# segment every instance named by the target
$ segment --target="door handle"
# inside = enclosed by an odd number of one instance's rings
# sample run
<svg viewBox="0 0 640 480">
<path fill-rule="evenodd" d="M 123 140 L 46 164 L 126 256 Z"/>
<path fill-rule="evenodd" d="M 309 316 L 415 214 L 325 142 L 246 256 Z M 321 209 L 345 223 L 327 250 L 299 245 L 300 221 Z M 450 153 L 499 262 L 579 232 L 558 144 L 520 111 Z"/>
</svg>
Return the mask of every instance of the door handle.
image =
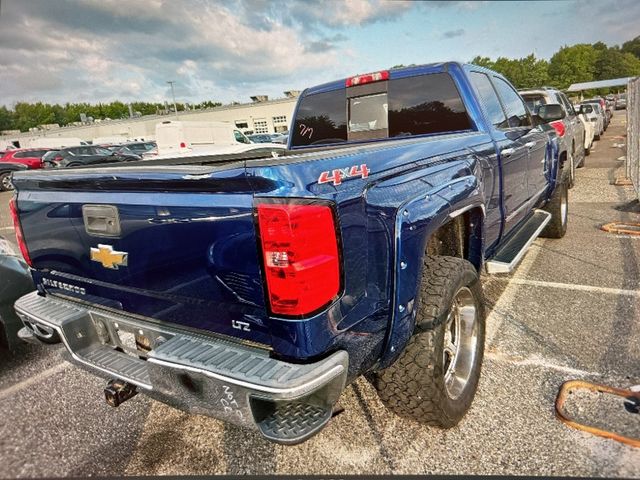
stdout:
<svg viewBox="0 0 640 480">
<path fill-rule="evenodd" d="M 535 141 L 532 141 L 525 143 L 525 146 L 530 149 L 534 147 L 536 144 L 536 142 Z"/>
<path fill-rule="evenodd" d="M 508 157 L 515 153 L 515 149 L 513 148 L 506 148 L 501 150 L 501 155 L 504 157 Z"/>
</svg>

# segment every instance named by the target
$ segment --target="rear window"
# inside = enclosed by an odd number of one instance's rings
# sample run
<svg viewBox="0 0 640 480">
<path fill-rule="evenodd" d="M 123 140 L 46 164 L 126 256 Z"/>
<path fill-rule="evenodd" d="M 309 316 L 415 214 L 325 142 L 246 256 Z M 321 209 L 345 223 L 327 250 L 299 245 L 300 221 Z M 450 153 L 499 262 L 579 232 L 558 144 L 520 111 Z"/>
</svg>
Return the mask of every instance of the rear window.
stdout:
<svg viewBox="0 0 640 480">
<path fill-rule="evenodd" d="M 470 130 L 472 126 L 461 98 L 451 76 L 446 73 L 437 73 L 391 80 L 386 90 L 360 96 L 347 96 L 347 88 L 308 96 L 302 99 L 297 112 L 293 133 L 292 146 L 307 146 L 347 142 L 349 140 L 402 137 L 465 130 Z"/>
<path fill-rule="evenodd" d="M 530 95 L 524 94 L 526 95 L 522 95 L 523 99 L 524 99 L 527 106 L 531 112 L 536 112 L 537 108 L 538 107 L 546 104 L 546 98 L 542 95 Z"/>
</svg>

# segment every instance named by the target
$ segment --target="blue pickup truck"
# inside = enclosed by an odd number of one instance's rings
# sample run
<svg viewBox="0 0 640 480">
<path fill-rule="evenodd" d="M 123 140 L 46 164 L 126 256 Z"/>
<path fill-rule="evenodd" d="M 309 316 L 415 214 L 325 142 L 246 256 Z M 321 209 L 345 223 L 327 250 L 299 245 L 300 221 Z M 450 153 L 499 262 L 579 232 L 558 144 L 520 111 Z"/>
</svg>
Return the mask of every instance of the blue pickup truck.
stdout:
<svg viewBox="0 0 640 480">
<path fill-rule="evenodd" d="M 562 115 L 551 107 L 532 115 L 512 85 L 497 73 L 472 65 L 441 63 L 359 75 L 307 89 L 298 98 L 286 155 L 264 157 L 208 156 L 120 165 L 15 174 L 16 195 L 12 202 L 19 244 L 32 270 L 37 291 L 20 298 L 14 306 L 25 324 L 21 337 L 37 325 L 58 332 L 75 363 L 110 380 L 105 390 L 106 400 L 115 407 L 140 392 L 173 406 L 256 429 L 268 440 L 285 444 L 300 443 L 321 430 L 330 420 L 342 391 L 358 377 L 366 375 L 390 410 L 417 421 L 446 428 L 457 424 L 471 405 L 479 381 L 485 339 L 485 307 L 479 273 L 511 272 L 536 236 L 562 237 L 567 229 L 567 179 L 559 162 L 556 133 L 546 123 Z"/>
</svg>

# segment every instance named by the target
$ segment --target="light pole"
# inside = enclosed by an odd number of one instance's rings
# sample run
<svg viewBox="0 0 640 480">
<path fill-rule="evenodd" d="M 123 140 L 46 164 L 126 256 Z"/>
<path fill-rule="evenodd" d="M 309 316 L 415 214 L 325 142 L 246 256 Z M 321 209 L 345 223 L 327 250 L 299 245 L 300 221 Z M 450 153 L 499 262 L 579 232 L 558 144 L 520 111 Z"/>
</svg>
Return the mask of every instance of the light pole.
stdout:
<svg viewBox="0 0 640 480">
<path fill-rule="evenodd" d="M 172 93 L 174 109 L 176 117 L 177 120 L 178 118 L 178 114 L 176 102 L 175 98 L 174 85 L 175 81 L 167 81 L 168 84 L 170 84 Z"/>
</svg>

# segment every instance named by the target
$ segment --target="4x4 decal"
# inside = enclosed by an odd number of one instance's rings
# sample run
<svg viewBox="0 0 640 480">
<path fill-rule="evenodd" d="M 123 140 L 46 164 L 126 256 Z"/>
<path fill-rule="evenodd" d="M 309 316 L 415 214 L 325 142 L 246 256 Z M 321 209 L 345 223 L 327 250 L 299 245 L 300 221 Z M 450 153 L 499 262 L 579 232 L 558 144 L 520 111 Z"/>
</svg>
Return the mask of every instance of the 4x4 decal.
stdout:
<svg viewBox="0 0 640 480">
<path fill-rule="evenodd" d="M 341 184 L 343 180 L 346 180 L 357 177 L 362 178 L 367 178 L 370 172 L 366 164 L 362 164 L 359 166 L 353 166 L 341 169 L 335 169 L 331 171 L 325 171 L 320 174 L 318 181 L 319 184 L 322 184 L 332 182 L 336 186 Z"/>
</svg>

